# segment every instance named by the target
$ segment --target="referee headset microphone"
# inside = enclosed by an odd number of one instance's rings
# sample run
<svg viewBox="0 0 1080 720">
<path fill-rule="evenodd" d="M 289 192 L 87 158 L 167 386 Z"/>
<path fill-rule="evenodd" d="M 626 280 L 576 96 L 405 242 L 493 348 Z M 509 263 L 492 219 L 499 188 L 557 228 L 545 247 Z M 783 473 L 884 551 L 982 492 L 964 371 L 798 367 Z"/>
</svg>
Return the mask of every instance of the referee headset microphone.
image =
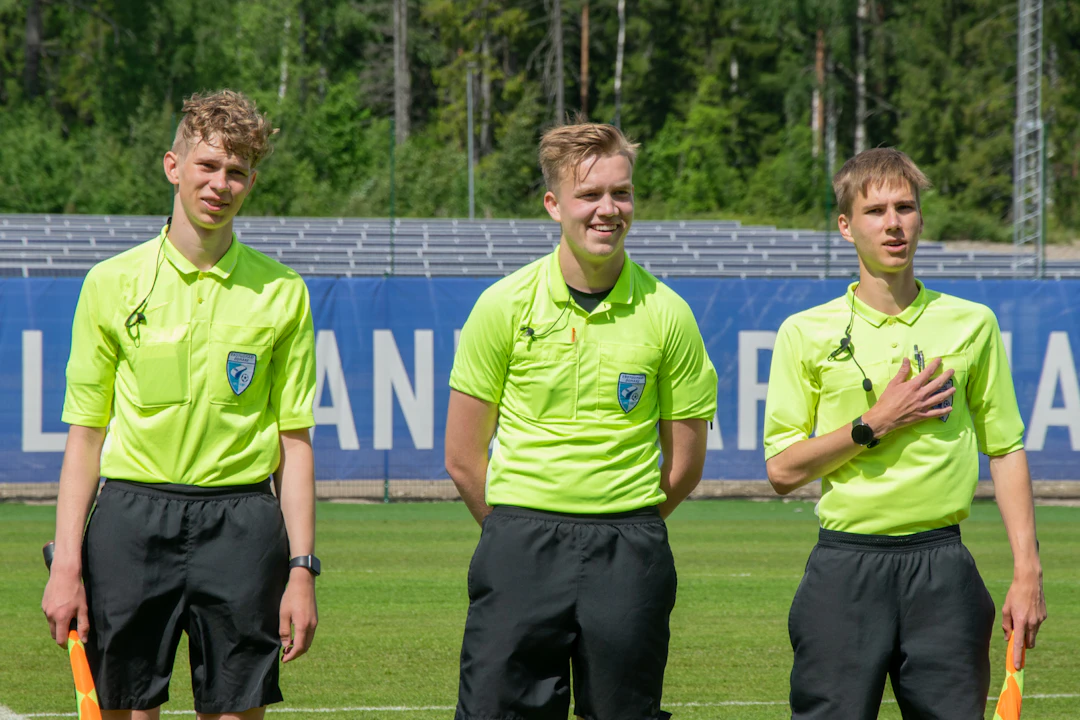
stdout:
<svg viewBox="0 0 1080 720">
<path fill-rule="evenodd" d="M 854 315 L 854 302 L 858 287 L 857 283 L 852 294 L 851 309 L 848 323 L 838 347 L 828 356 L 830 360 L 844 359 L 845 353 L 855 364 L 863 378 L 862 385 L 863 390 L 868 393 L 872 391 L 873 387 L 872 381 L 868 378 L 855 357 L 855 349 L 851 337 L 851 332 L 853 327 Z"/>
<path fill-rule="evenodd" d="M 144 313 L 158 278 L 164 245 L 171 227 L 171 216 L 169 216 L 165 227 L 155 260 L 154 274 L 151 287 L 145 296 L 131 312 L 127 317 L 124 324 L 129 333 L 134 339 L 138 347 L 140 337 L 139 324 L 146 324 L 146 318 Z"/>
<path fill-rule="evenodd" d="M 563 307 L 559 315 L 553 323 L 544 331 L 540 332 L 528 325 L 523 325 L 519 327 L 519 331 L 528 339 L 537 339 L 545 337 L 556 331 L 565 314 L 568 309 L 570 302 L 569 298 L 563 303 Z"/>
</svg>

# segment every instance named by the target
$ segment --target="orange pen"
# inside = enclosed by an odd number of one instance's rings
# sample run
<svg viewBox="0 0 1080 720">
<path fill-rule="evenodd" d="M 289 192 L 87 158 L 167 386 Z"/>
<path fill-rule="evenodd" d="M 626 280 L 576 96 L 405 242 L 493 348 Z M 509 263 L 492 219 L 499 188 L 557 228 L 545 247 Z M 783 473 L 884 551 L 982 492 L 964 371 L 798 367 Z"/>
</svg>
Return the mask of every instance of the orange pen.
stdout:
<svg viewBox="0 0 1080 720">
<path fill-rule="evenodd" d="M 576 328 L 572 328 L 571 331 L 571 343 L 576 342 Z"/>
</svg>

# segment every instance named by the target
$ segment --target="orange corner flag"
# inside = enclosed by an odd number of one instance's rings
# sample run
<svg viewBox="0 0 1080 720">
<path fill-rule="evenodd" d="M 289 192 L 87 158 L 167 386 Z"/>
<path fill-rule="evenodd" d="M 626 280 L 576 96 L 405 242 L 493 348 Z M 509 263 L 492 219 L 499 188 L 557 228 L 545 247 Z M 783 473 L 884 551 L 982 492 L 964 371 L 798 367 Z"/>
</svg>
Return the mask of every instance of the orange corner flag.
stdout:
<svg viewBox="0 0 1080 720">
<path fill-rule="evenodd" d="M 1026 650 L 1022 649 L 1020 667 L 1014 667 L 1013 662 L 1014 644 L 1016 640 L 1015 634 L 1011 634 L 1009 640 L 1006 658 L 1006 675 L 1004 683 L 994 715 L 992 720 L 1019 720 L 1021 716 L 1021 710 L 1024 682 L 1024 670 Z"/>
<path fill-rule="evenodd" d="M 68 652 L 75 684 L 75 690 L 79 720 L 102 720 L 102 715 L 99 705 L 94 683 L 85 652 L 85 648 L 76 630 L 71 630 L 68 637 Z"/>
</svg>

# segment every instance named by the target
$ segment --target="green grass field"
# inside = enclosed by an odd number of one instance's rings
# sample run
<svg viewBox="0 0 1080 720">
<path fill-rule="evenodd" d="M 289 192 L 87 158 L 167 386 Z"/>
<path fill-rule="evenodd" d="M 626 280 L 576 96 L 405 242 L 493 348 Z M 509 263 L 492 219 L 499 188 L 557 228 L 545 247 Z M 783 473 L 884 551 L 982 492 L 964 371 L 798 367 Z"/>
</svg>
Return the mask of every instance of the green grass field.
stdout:
<svg viewBox="0 0 1080 720">
<path fill-rule="evenodd" d="M 318 549 L 326 570 L 317 583 L 321 621 L 311 653 L 281 670 L 286 702 L 272 708 L 283 716 L 368 720 L 427 720 L 451 717 L 456 695 L 458 650 L 467 606 L 465 571 L 479 532 L 461 503 L 377 505 L 319 504 Z M 787 610 L 816 534 L 813 506 L 804 502 L 696 501 L 683 506 L 668 524 L 680 579 L 664 702 L 677 720 L 785 718 L 791 653 L 786 631 Z M 0 597 L 0 627 L 8 649 L 0 654 L 0 716 L 72 717 L 74 708 L 66 656 L 51 640 L 39 606 L 45 575 L 39 548 L 53 533 L 54 507 L 0 504 L 0 549 L 4 582 Z M 1071 720 L 1080 716 L 1080 691 L 1075 650 L 1080 641 L 1080 508 L 1042 507 L 1037 510 L 1050 617 L 1028 662 L 1024 716 L 1033 720 Z M 1000 609 L 1011 575 L 1011 559 L 1001 520 L 993 503 L 977 503 L 963 534 Z M 173 717 L 193 718 L 186 655 L 183 644 L 166 710 Z M 1004 642 L 994 641 L 992 695 L 1000 689 L 1003 674 Z M 880 718 L 901 718 L 888 690 Z"/>
</svg>

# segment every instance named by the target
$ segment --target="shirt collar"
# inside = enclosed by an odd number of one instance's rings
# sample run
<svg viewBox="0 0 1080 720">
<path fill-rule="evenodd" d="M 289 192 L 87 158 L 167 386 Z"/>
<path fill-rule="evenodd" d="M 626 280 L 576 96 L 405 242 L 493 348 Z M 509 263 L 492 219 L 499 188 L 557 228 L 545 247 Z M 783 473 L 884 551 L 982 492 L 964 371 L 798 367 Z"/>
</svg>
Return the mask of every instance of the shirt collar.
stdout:
<svg viewBox="0 0 1080 720">
<path fill-rule="evenodd" d="M 205 272 L 227 280 L 235 269 L 240 253 L 240 245 L 234 232 L 229 248 L 214 266 Z M 199 269 L 195 266 L 174 246 L 170 240 L 164 241 L 165 255 L 178 272 L 185 275 L 199 273 Z M 164 226 L 158 236 L 159 240 L 165 233 Z"/>
<path fill-rule="evenodd" d="M 604 301 L 610 304 L 632 304 L 633 300 L 634 280 L 631 265 L 631 260 L 624 249 L 624 262 L 619 277 Z M 569 301 L 569 291 L 563 275 L 559 261 L 559 252 L 557 248 L 549 257 L 548 272 L 548 288 L 551 299 L 557 304 Z"/>
<path fill-rule="evenodd" d="M 929 292 L 925 290 L 923 283 L 916 279 L 915 281 L 918 288 L 918 294 L 911 304 L 898 315 L 892 316 L 874 309 L 853 294 L 859 282 L 852 283 L 848 288 L 845 299 L 849 306 L 854 305 L 854 310 L 863 320 L 876 327 L 883 325 L 889 318 L 893 318 L 909 326 L 913 326 L 927 306 Z"/>
</svg>

